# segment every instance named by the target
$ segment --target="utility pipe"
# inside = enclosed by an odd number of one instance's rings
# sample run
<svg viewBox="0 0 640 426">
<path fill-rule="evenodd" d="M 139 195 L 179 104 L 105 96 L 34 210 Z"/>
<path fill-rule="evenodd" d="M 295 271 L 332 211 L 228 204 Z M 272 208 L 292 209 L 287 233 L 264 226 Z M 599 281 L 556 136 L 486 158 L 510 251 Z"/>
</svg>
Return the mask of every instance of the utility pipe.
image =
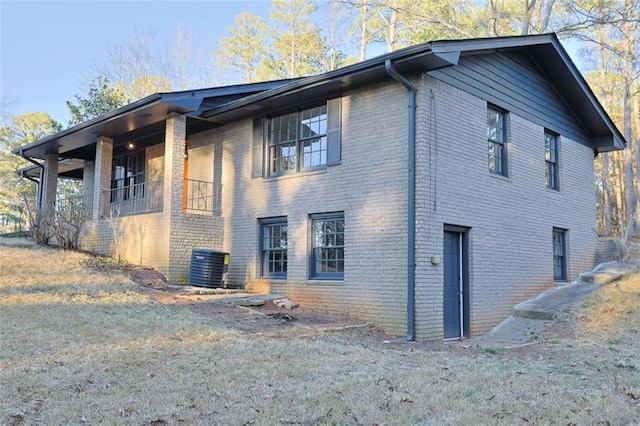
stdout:
<svg viewBox="0 0 640 426">
<path fill-rule="evenodd" d="M 415 163 L 416 139 L 416 89 L 414 85 L 400 74 L 394 67 L 390 59 L 385 60 L 385 70 L 392 78 L 404 86 L 408 93 L 408 224 L 407 279 L 407 333 L 406 340 L 411 341 L 415 340 L 415 271 L 416 265 L 415 242 L 415 200 L 416 196 Z"/>
</svg>

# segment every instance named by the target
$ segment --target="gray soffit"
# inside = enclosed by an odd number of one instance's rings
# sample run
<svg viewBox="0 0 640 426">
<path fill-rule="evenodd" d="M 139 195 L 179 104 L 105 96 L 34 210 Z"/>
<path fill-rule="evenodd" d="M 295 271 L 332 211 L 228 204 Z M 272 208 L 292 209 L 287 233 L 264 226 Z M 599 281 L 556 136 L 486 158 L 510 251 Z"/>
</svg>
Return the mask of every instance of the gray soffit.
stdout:
<svg viewBox="0 0 640 426">
<path fill-rule="evenodd" d="M 58 166 L 58 176 L 63 178 L 82 179 L 84 166 L 84 160 L 69 158 L 59 159 Z M 17 173 L 22 176 L 28 177 L 34 179 L 39 179 L 41 167 L 34 165 L 32 165 L 18 170 Z"/>
</svg>

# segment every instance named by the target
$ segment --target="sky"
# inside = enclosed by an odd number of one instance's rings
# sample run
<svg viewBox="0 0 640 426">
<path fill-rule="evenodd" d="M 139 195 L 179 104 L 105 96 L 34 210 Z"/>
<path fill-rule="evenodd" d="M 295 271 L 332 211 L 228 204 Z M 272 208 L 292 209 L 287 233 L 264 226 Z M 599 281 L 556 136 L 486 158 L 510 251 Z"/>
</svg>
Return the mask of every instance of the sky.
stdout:
<svg viewBox="0 0 640 426">
<path fill-rule="evenodd" d="M 217 48 L 218 39 L 227 35 L 228 28 L 233 27 L 236 16 L 244 10 L 267 18 L 271 2 L 267 0 L 117 0 L 107 1 L 85 0 L 58 1 L 52 0 L 0 0 L 0 99 L 12 101 L 8 109 L 9 114 L 16 115 L 32 112 L 45 112 L 65 126 L 70 117 L 65 101 L 74 101 L 76 93 L 83 95 L 89 81 L 98 75 L 94 63 L 104 56 L 109 47 L 120 40 L 132 40 L 135 29 L 155 31 L 155 44 L 167 43 L 180 28 L 189 30 L 194 49 L 206 55 Z M 576 64 L 576 47 L 565 44 Z"/>
<path fill-rule="evenodd" d="M 228 28 L 233 26 L 235 18 L 242 10 L 266 17 L 271 3 L 267 0 L 239 1 L 228 0 L 184 1 L 143 0 L 135 1 L 98 1 L 88 0 L 62 1 L 0 0 L 0 96 L 12 101 L 8 111 L 14 115 L 38 111 L 45 112 L 65 125 L 69 118 L 65 101 L 74 99 L 74 95 L 82 93 L 87 84 L 95 75 L 92 66 L 107 49 L 109 45 L 121 39 L 131 38 L 135 28 L 155 30 L 157 42 L 167 39 L 180 28 L 189 28 L 194 43 L 206 44 L 206 51 L 214 50 L 220 37 L 225 36 Z"/>
</svg>

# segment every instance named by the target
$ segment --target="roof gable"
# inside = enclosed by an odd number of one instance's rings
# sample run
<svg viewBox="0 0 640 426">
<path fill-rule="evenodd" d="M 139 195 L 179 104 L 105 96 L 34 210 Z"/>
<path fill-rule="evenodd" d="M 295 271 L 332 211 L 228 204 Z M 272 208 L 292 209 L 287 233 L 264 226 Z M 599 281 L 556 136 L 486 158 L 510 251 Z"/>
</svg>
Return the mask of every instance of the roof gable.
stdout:
<svg viewBox="0 0 640 426">
<path fill-rule="evenodd" d="M 592 142 L 588 128 L 579 116 L 571 109 L 545 73 L 525 47 L 516 49 L 478 54 L 466 54 L 461 57 L 457 66 L 429 72 L 429 75 L 476 96 L 508 111 L 513 112 L 550 130 L 592 147 Z"/>
</svg>

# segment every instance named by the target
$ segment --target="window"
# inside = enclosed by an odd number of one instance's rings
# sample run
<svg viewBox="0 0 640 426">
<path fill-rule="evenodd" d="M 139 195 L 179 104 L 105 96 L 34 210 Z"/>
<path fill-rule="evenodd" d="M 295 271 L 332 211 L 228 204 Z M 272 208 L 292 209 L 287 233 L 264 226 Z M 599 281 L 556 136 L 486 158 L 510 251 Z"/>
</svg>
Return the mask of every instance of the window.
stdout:
<svg viewBox="0 0 640 426">
<path fill-rule="evenodd" d="M 341 160 L 341 98 L 329 99 L 326 103 L 269 117 L 255 117 L 253 124 L 252 163 L 251 174 L 252 178 L 275 176 L 290 173 L 320 169 L 340 164 Z"/>
<path fill-rule="evenodd" d="M 261 254 L 261 277 L 285 278 L 287 273 L 288 226 L 286 218 L 275 218 L 271 219 L 265 219 L 260 221 Z"/>
<path fill-rule="evenodd" d="M 320 106 L 272 118 L 269 122 L 269 174 L 273 175 L 288 171 L 297 171 L 327 164 L 327 105 Z"/>
<path fill-rule="evenodd" d="M 488 149 L 488 162 L 490 172 L 498 175 L 507 176 L 506 138 L 505 121 L 505 113 L 491 107 L 487 108 L 487 127 Z"/>
<path fill-rule="evenodd" d="M 557 190 L 559 189 L 558 178 L 558 137 L 550 132 L 545 131 L 544 135 L 545 147 L 545 163 L 546 167 L 545 172 L 545 179 L 547 188 Z"/>
<path fill-rule="evenodd" d="M 113 166 L 111 188 L 111 202 L 122 201 L 134 198 L 139 198 L 143 197 L 144 169 L 144 150 L 131 153 L 113 158 Z"/>
<path fill-rule="evenodd" d="M 344 273 L 344 213 L 339 213 L 312 215 L 311 248 L 311 277 L 322 279 L 335 279 L 342 280 Z"/>
<path fill-rule="evenodd" d="M 554 228 L 553 231 L 553 255 L 554 277 L 554 281 L 566 281 L 567 277 L 566 266 L 567 262 L 566 247 L 566 235 L 567 231 L 562 229 Z"/>
</svg>

